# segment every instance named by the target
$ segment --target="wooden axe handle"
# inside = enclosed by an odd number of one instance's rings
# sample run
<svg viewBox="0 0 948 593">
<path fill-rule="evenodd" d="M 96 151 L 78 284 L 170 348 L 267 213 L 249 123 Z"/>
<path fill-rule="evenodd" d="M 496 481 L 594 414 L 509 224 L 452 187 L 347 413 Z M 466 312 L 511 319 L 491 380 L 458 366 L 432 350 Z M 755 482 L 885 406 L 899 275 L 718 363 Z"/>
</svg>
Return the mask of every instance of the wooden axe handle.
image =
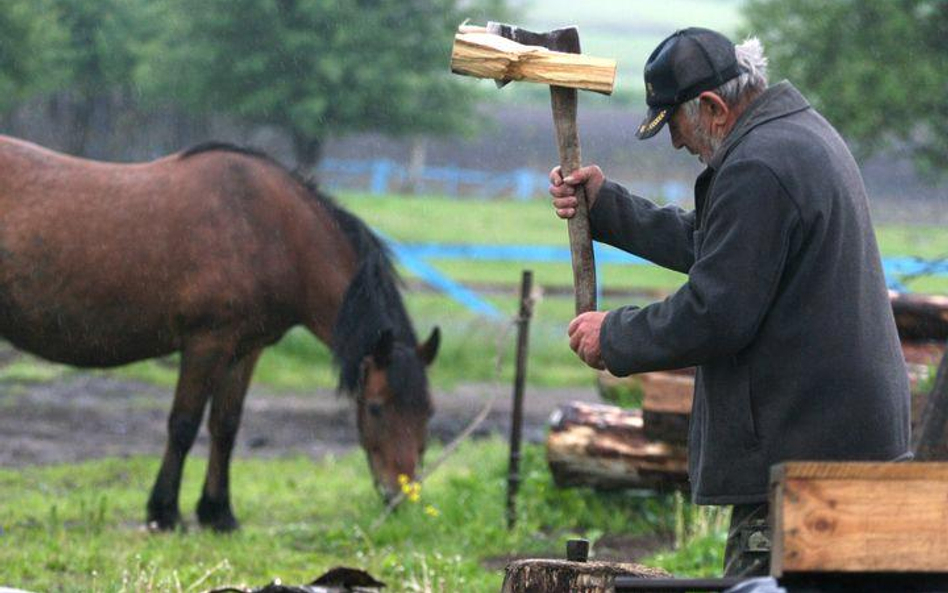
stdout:
<svg viewBox="0 0 948 593">
<path fill-rule="evenodd" d="M 576 195 L 578 203 L 575 215 L 568 220 L 568 228 L 573 272 L 576 314 L 596 310 L 596 273 L 589 218 L 589 209 L 584 186 L 576 186 Z M 581 166 L 580 145 L 576 120 L 577 116 L 577 89 L 555 86 L 551 86 L 551 101 L 560 159 L 561 170 L 564 178 Z"/>
</svg>

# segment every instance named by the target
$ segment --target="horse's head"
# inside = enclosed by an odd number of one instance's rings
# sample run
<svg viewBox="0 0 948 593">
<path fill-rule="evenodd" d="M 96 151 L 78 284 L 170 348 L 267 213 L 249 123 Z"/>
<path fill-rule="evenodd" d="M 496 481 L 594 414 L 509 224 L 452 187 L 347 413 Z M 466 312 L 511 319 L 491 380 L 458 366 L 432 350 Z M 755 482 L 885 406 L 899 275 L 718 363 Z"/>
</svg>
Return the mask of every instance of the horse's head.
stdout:
<svg viewBox="0 0 948 593">
<path fill-rule="evenodd" d="M 395 341 L 392 331 L 383 331 L 372 350 L 361 362 L 360 379 L 357 396 L 357 422 L 361 443 L 366 452 L 375 483 L 384 497 L 389 500 L 400 492 L 399 476 L 404 475 L 414 480 L 425 449 L 427 433 L 427 424 L 433 410 L 425 369 L 435 358 L 440 340 L 440 333 L 437 326 L 423 345 L 411 346 Z"/>
</svg>

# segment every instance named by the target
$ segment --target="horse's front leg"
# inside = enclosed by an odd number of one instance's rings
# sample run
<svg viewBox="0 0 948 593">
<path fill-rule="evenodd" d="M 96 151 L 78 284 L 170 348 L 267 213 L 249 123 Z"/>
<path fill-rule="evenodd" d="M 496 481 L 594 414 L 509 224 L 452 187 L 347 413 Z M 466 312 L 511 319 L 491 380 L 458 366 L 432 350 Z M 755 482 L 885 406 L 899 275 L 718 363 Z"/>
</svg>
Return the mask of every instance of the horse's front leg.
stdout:
<svg viewBox="0 0 948 593">
<path fill-rule="evenodd" d="M 147 521 L 150 529 L 172 530 L 180 521 L 178 498 L 185 459 L 194 442 L 201 424 L 203 412 L 214 385 L 218 384 L 221 376 L 233 351 L 219 339 L 212 337 L 204 337 L 191 340 L 182 351 L 180 371 L 171 412 L 168 421 L 168 439 L 161 466 L 147 505 Z"/>
<path fill-rule="evenodd" d="M 211 437 L 210 455 L 205 482 L 197 510 L 198 519 L 203 526 L 222 532 L 234 531 L 239 525 L 232 511 L 229 490 L 229 463 L 240 421 L 243 403 L 260 350 L 257 349 L 238 359 L 230 365 L 219 388 L 215 389 L 211 403 L 211 411 L 208 426 Z"/>
</svg>

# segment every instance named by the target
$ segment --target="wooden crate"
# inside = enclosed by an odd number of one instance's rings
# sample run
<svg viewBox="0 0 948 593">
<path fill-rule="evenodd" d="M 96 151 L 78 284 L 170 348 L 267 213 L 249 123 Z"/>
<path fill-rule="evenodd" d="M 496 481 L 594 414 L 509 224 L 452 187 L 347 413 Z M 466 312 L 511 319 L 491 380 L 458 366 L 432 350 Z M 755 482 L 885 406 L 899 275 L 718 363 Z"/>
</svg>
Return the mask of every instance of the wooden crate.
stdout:
<svg viewBox="0 0 948 593">
<path fill-rule="evenodd" d="M 948 463 L 824 463 L 794 462 L 774 466 L 771 476 L 771 495 L 773 536 L 772 575 L 779 577 L 800 573 L 948 573 Z"/>
</svg>

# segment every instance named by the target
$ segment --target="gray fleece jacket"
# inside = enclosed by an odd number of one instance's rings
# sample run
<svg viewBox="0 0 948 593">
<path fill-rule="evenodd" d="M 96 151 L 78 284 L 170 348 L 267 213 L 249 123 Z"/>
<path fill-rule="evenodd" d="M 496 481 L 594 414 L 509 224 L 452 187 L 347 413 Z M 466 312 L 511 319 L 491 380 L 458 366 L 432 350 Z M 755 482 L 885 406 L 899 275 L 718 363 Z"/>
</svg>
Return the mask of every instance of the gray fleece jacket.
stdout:
<svg viewBox="0 0 948 593">
<path fill-rule="evenodd" d="M 766 501 L 770 466 L 786 460 L 890 460 L 909 457 L 909 386 L 870 218 L 866 193 L 857 165 L 840 136 L 788 81 L 771 86 L 749 106 L 695 184 L 695 211 L 658 206 L 607 180 L 590 211 L 594 238 L 688 275 L 688 282 L 666 300 L 642 308 L 627 306 L 609 312 L 601 332 L 602 357 L 609 371 L 619 375 L 698 365 L 689 439 L 689 470 L 693 501 L 703 504 L 736 504 Z"/>
</svg>

